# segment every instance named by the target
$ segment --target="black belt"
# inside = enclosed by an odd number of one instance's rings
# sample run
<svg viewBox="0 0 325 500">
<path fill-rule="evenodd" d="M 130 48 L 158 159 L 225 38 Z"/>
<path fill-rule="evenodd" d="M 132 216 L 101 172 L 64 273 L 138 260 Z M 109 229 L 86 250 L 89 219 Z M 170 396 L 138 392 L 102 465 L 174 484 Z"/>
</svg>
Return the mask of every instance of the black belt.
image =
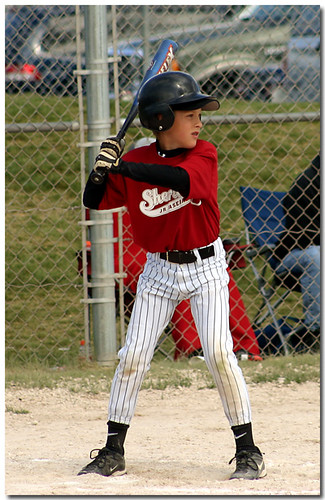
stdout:
<svg viewBox="0 0 325 500">
<path fill-rule="evenodd" d="M 197 258 L 193 250 L 187 251 L 180 251 L 174 250 L 176 251 L 171 251 L 160 253 L 160 258 L 168 261 L 174 263 L 182 264 L 187 263 L 192 263 L 196 262 Z M 205 259 L 214 256 L 215 254 L 213 245 L 198 249 L 198 253 L 200 254 L 201 259 Z"/>
</svg>

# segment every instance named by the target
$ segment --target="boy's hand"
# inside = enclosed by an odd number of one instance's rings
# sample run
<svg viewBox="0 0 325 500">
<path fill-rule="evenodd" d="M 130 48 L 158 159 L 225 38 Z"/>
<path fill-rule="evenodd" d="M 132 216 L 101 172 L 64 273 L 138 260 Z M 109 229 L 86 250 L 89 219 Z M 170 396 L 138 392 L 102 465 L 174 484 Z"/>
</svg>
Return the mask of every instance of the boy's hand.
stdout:
<svg viewBox="0 0 325 500">
<path fill-rule="evenodd" d="M 125 143 L 124 139 L 119 140 L 115 137 L 108 138 L 101 144 L 100 151 L 97 157 L 96 157 L 94 169 L 95 173 L 98 169 L 109 169 L 113 166 L 118 166 L 120 156 L 122 155 L 124 149 Z"/>
</svg>

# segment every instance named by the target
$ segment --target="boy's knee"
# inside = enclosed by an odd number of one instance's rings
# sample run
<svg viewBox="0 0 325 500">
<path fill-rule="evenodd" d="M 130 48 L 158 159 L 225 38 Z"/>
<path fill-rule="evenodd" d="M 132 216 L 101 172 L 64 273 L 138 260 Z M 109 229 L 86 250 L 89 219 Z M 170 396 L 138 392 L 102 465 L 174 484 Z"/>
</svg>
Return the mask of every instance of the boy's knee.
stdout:
<svg viewBox="0 0 325 500">
<path fill-rule="evenodd" d="M 136 348 L 134 349 L 131 347 L 127 348 L 125 347 L 120 351 L 119 356 L 120 360 L 120 364 L 123 368 L 124 375 L 128 375 L 132 373 L 138 372 L 142 372 L 145 368 L 148 363 L 144 352 Z"/>
<path fill-rule="evenodd" d="M 234 355 L 232 351 L 229 351 L 226 347 L 222 348 L 218 347 L 219 348 L 215 348 L 210 352 L 204 355 L 208 362 L 218 368 L 218 371 L 220 371 L 220 366 L 221 368 L 228 364 L 230 359 L 229 356 L 233 356 Z"/>
</svg>

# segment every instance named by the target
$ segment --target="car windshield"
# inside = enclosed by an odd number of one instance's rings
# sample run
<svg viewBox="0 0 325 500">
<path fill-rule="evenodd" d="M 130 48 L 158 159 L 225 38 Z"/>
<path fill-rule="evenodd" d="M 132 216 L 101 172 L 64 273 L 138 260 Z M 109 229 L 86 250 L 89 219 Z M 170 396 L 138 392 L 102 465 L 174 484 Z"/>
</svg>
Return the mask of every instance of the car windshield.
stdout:
<svg viewBox="0 0 325 500">
<path fill-rule="evenodd" d="M 263 23 L 272 21 L 277 23 L 289 18 L 290 18 L 292 10 L 290 5 L 283 5 L 285 6 L 277 5 L 250 5 L 243 9 L 238 15 L 238 19 L 245 21 L 257 21 Z"/>
<path fill-rule="evenodd" d="M 251 5 L 244 8 L 237 16 L 238 19 L 244 22 L 255 22 L 263 24 L 265 26 L 269 24 L 279 25 L 290 22 L 292 25 L 292 36 L 314 36 L 320 32 L 320 5 L 315 5 Z"/>
</svg>

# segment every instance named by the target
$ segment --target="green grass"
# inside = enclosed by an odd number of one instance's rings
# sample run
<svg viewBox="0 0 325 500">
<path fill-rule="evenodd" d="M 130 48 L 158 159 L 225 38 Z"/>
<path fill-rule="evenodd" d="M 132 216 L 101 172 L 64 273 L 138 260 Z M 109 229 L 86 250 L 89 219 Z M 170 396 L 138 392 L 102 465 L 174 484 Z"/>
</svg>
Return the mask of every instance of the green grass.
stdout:
<svg viewBox="0 0 325 500">
<path fill-rule="evenodd" d="M 29 363 L 22 368 L 15 364 L 6 368 L 6 387 L 45 388 L 53 389 L 57 387 L 64 387 L 73 392 L 87 392 L 93 394 L 109 391 L 115 367 L 106 367 L 100 366 L 96 363 L 89 363 L 78 361 L 62 367 L 50 367 L 43 363 Z M 301 354 L 295 356 L 268 358 L 261 362 L 241 361 L 239 363 L 248 384 L 275 383 L 283 384 L 302 383 L 309 381 L 320 382 L 320 354 Z M 163 390 L 169 387 L 173 388 L 194 387 L 198 389 L 214 389 L 215 385 L 204 362 L 192 359 L 175 362 L 164 360 L 154 360 L 142 386 L 142 390 L 148 389 Z"/>
<path fill-rule="evenodd" d="M 277 382 L 283 384 L 297 383 L 299 384 L 309 381 L 320 382 L 320 354 L 297 354 L 286 356 L 288 357 L 281 356 L 274 358 L 270 357 L 265 359 L 262 363 L 258 363 L 257 366 L 252 366 L 253 363 L 248 361 L 241 362 L 242 368 L 246 378 L 249 383 L 256 383 Z"/>
<path fill-rule="evenodd" d="M 6 169 L 5 173 L 6 223 L 6 355 L 8 366 L 25 365 L 31 362 L 47 364 L 51 367 L 72 365 L 78 358 L 79 341 L 83 336 L 82 280 L 77 273 L 76 253 L 81 247 L 81 230 L 78 222 L 81 218 L 81 200 L 79 132 L 57 132 L 6 134 Z M 282 190 L 287 189 L 293 179 L 309 162 L 320 149 L 320 123 L 300 123 L 206 126 L 201 137 L 210 140 L 217 146 L 219 158 L 219 201 L 221 213 L 221 237 L 243 236 L 244 228 L 240 209 L 239 186 L 248 184 Z M 78 99 L 26 95 L 6 95 L 6 122 L 78 121 Z M 254 102 L 223 101 L 220 110 L 223 114 L 312 111 L 319 111 L 319 103 L 278 104 Z M 258 306 L 252 272 L 248 268 L 233 272 L 251 319 Z M 127 134 L 127 146 L 139 135 L 139 131 L 132 127 Z M 289 313 L 297 305 L 294 298 L 284 306 L 284 314 Z M 130 103 L 123 103 L 123 117 L 127 113 Z M 114 103 L 111 102 L 111 116 L 114 116 Z M 182 383 L 188 384 L 186 375 Z"/>
<path fill-rule="evenodd" d="M 17 415 L 24 414 L 28 414 L 29 412 L 28 410 L 22 409 L 17 409 L 11 406 L 7 406 L 6 404 L 6 410 L 4 410 L 8 413 L 19 414 Z"/>
<path fill-rule="evenodd" d="M 34 94 L 26 93 L 14 95 L 6 94 L 5 98 L 6 110 L 5 119 L 6 123 L 22 123 L 29 122 L 40 123 L 45 121 L 49 122 L 66 121 L 74 121 L 78 116 L 78 99 L 69 97 L 43 96 Z"/>
</svg>

